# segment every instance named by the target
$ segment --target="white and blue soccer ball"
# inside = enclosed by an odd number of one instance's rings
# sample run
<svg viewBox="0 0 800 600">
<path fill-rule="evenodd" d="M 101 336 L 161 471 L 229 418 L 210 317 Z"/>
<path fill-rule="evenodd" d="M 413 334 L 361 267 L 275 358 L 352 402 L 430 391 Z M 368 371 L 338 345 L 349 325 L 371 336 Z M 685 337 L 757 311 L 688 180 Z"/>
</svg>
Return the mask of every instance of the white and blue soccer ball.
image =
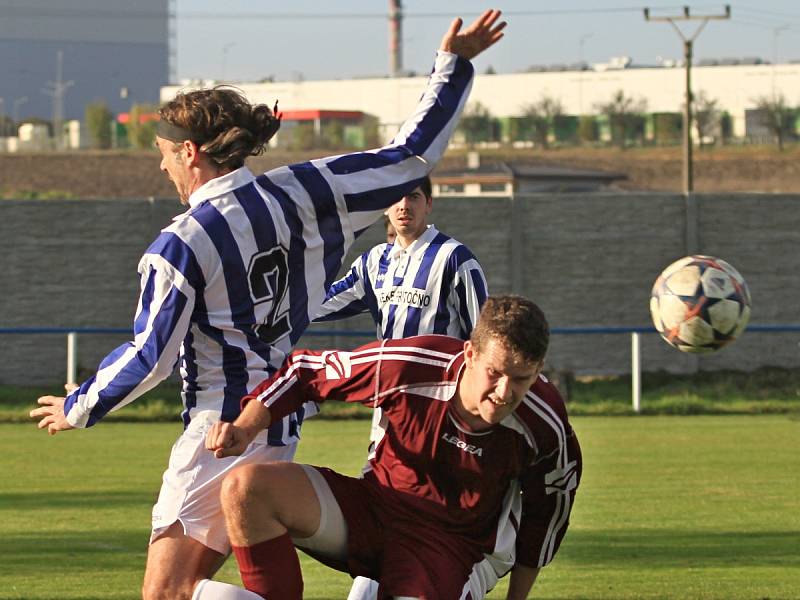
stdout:
<svg viewBox="0 0 800 600">
<path fill-rule="evenodd" d="M 695 255 L 682 258 L 668 266 L 657 278 L 651 291 L 650 310 L 654 325 L 665 341 L 683 352 L 706 353 L 715 351 L 737 339 L 746 328 L 750 315 L 751 299 L 747 285 L 740 273 L 726 261 L 710 256 Z"/>
</svg>

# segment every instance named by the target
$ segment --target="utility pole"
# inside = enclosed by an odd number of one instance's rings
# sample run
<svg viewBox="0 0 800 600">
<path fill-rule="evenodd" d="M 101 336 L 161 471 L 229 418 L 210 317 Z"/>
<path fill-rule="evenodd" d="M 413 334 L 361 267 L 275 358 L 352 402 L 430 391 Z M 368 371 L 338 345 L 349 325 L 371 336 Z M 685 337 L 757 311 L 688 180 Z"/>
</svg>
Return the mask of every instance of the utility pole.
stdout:
<svg viewBox="0 0 800 600">
<path fill-rule="evenodd" d="M 585 67 L 584 60 L 584 45 L 587 39 L 592 37 L 594 33 L 587 33 L 580 36 L 579 41 L 579 69 L 580 69 L 578 77 L 579 89 L 579 115 L 583 117 L 583 71 Z"/>
<path fill-rule="evenodd" d="M 649 7 L 644 9 L 644 17 L 646 21 L 667 21 L 674 28 L 683 41 L 684 49 L 685 75 L 685 101 L 683 115 L 683 190 L 686 195 L 693 191 L 693 161 L 692 154 L 693 150 L 691 132 L 692 120 L 691 68 L 693 53 L 693 43 L 710 19 L 711 20 L 730 19 L 731 12 L 730 5 L 725 5 L 725 12 L 721 15 L 691 15 L 689 6 L 683 6 L 683 15 L 673 16 L 651 16 Z M 686 37 L 674 21 L 689 21 L 698 20 L 702 22 L 692 36 Z"/>
<path fill-rule="evenodd" d="M 75 81 L 63 81 L 63 50 L 57 50 L 57 58 L 56 81 L 47 83 L 47 88 L 42 91 L 53 98 L 52 110 L 52 123 L 56 149 L 60 150 L 63 146 L 63 138 L 64 98 L 67 89 L 73 85 Z"/>
<path fill-rule="evenodd" d="M 19 119 L 19 107 L 28 102 L 28 96 L 24 96 L 17 98 L 13 101 L 12 112 L 12 119 L 15 123 L 15 127 L 18 127 Z"/>
<path fill-rule="evenodd" d="M 402 33 L 403 15 L 402 8 L 402 0 L 390 0 L 389 5 L 389 22 L 390 66 L 390 74 L 393 78 L 402 76 L 403 68 L 403 63 L 402 56 L 403 52 Z"/>
</svg>

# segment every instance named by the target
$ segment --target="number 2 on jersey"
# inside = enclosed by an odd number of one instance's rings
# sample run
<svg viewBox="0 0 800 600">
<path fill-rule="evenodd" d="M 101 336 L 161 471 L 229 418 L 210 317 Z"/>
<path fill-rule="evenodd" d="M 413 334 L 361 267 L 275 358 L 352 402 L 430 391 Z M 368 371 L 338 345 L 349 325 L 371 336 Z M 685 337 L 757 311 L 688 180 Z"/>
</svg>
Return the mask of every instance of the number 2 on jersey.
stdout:
<svg viewBox="0 0 800 600">
<path fill-rule="evenodd" d="M 270 344 L 287 335 L 291 330 L 291 325 L 288 308 L 280 312 L 288 286 L 288 277 L 287 254 L 285 249 L 279 246 L 265 252 L 253 255 L 248 270 L 248 283 L 254 304 L 260 304 L 264 302 L 271 302 L 272 306 L 263 323 L 254 327 L 256 334 L 265 343 Z"/>
</svg>

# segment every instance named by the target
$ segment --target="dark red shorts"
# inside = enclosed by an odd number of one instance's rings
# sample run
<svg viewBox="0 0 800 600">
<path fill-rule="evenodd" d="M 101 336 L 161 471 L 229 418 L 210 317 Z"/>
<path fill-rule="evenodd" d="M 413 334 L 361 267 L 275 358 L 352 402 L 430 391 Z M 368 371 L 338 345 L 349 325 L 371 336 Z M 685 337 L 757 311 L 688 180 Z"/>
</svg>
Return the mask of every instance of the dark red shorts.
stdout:
<svg viewBox="0 0 800 600">
<path fill-rule="evenodd" d="M 465 541 L 463 537 L 449 534 L 429 520 L 398 515 L 385 505 L 375 487 L 363 479 L 344 476 L 326 468 L 315 467 L 325 478 L 341 509 L 348 527 L 348 571 L 353 576 L 365 576 L 380 582 L 378 600 L 398 596 L 418 597 L 427 600 L 456 600 L 469 597 L 464 595 L 471 570 L 483 557 L 481 550 Z"/>
</svg>

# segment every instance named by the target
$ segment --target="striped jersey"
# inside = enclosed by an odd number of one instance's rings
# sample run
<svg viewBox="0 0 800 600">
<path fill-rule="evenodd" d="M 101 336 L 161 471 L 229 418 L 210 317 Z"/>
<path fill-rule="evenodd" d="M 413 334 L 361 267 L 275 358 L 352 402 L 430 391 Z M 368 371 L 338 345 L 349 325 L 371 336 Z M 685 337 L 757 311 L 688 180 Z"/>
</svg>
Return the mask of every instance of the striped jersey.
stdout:
<svg viewBox="0 0 800 600">
<path fill-rule="evenodd" d="M 468 339 L 487 296 L 487 284 L 480 264 L 468 248 L 456 240 L 440 232 L 431 224 L 420 237 L 404 248 L 397 243 L 377 245 L 354 261 L 347 275 L 331 286 L 316 321 L 330 321 L 369 311 L 377 326 L 377 338 L 392 339 L 432 333 Z"/>
<path fill-rule="evenodd" d="M 277 420 L 311 400 L 320 403 L 329 400 L 356 402 L 383 409 L 383 434 L 371 459 L 372 469 L 364 475 L 382 501 L 381 509 L 392 515 L 461 537 L 471 547 L 486 554 L 500 576 L 516 564 L 539 568 L 551 562 L 566 531 L 582 467 L 581 451 L 557 389 L 540 375 L 515 411 L 490 429 L 473 433 L 457 415 L 452 402 L 464 367 L 463 341 L 445 336 L 421 336 L 405 339 L 374 342 L 350 352 L 295 351 L 277 374 L 258 387 L 245 401 L 257 400 L 265 404 Z"/>
<path fill-rule="evenodd" d="M 467 61 L 450 53 L 439 52 L 427 87 L 416 108 L 392 142 L 380 149 L 326 158 L 275 169 L 257 177 L 244 167 L 205 183 L 189 197 L 189 208 L 165 228 L 145 253 L 139 264 L 141 292 L 134 320 L 134 339 L 113 351 L 101 363 L 97 373 L 66 398 L 65 407 L 68 422 L 75 427 L 89 427 L 109 412 L 124 406 L 168 376 L 179 363 L 182 380 L 183 420 L 186 426 L 198 411 L 215 411 L 223 421 L 233 421 L 239 415 L 241 398 L 276 371 L 318 310 L 354 238 L 375 221 L 399 197 L 415 188 L 442 156 L 470 90 L 474 67 Z M 270 427 L 269 442 L 278 445 L 295 441 L 305 412 L 301 409 Z"/>
</svg>

